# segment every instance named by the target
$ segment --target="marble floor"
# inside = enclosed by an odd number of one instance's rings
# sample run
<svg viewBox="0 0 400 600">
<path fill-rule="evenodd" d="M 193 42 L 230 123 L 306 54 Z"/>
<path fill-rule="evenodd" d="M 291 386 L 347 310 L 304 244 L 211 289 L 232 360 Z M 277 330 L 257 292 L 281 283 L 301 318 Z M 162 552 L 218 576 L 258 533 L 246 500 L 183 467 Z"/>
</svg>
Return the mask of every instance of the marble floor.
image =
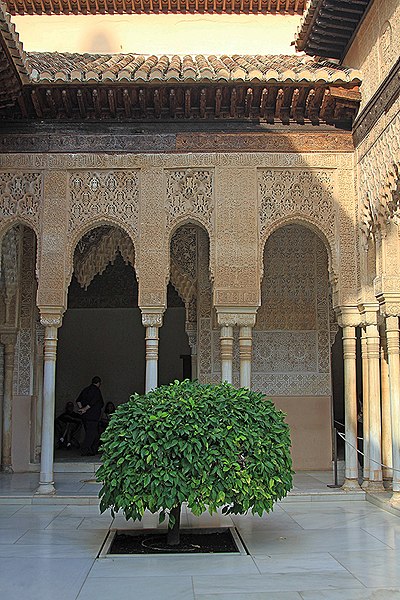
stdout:
<svg viewBox="0 0 400 600">
<path fill-rule="evenodd" d="M 301 493 L 277 504 L 271 514 L 263 517 L 208 515 L 196 518 L 188 511 L 184 510 L 183 523 L 186 527 L 235 525 L 247 548 L 249 555 L 145 556 L 121 558 L 97 558 L 110 527 L 158 527 L 157 516 L 148 513 L 140 524 L 129 523 L 121 516 L 112 519 L 109 513 L 100 515 L 97 504 L 37 504 L 29 500 L 37 483 L 37 473 L 25 476 L 0 476 L 0 494 L 10 502 L 0 503 L 0 599 L 8 600 L 138 600 L 400 600 L 400 519 L 367 502 L 362 495 L 351 500 L 341 495 L 310 502 L 307 492 L 310 485 L 323 489 L 330 474 L 297 474 L 295 484 Z M 79 493 L 85 486 L 97 495 L 97 485 L 83 482 L 82 474 L 64 474 L 63 478 L 58 475 L 57 485 L 66 493 Z M 19 491 L 19 503 L 13 503 L 13 493 L 16 497 Z"/>
</svg>

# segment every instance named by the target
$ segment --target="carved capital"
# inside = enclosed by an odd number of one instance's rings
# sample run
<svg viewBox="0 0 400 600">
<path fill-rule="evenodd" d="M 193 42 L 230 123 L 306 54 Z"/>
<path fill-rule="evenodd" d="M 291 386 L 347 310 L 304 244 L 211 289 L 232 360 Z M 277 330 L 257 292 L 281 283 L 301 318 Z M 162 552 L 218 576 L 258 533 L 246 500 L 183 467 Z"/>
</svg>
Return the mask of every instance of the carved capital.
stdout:
<svg viewBox="0 0 400 600">
<path fill-rule="evenodd" d="M 360 325 L 364 327 L 371 325 L 375 325 L 378 323 L 379 309 L 379 304 L 376 302 L 360 302 L 358 308 L 360 315 L 361 320 Z"/>
<path fill-rule="evenodd" d="M 254 327 L 256 319 L 256 308 L 251 308 L 246 310 L 236 309 L 236 312 L 231 311 L 217 308 L 217 318 L 219 327 L 226 326 Z"/>
<path fill-rule="evenodd" d="M 45 327 L 54 327 L 59 328 L 62 324 L 62 319 L 65 309 L 62 307 L 39 307 L 40 315 L 40 323 Z"/>
<path fill-rule="evenodd" d="M 141 308 L 142 312 L 142 323 L 144 327 L 161 327 L 163 323 L 163 318 L 164 308 L 160 308 L 151 310 L 149 309 L 146 310 Z"/>
<path fill-rule="evenodd" d="M 360 313 L 357 307 L 353 306 L 340 306 L 336 308 L 338 323 L 342 328 L 347 327 L 356 327 L 362 325 L 363 321 Z"/>
</svg>

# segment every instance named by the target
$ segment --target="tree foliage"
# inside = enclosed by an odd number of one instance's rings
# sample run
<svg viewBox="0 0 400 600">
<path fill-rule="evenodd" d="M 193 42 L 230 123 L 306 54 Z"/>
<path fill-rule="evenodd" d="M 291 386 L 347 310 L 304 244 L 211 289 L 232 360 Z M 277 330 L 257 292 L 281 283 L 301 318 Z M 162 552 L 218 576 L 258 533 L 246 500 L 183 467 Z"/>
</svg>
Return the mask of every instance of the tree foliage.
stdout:
<svg viewBox="0 0 400 600">
<path fill-rule="evenodd" d="M 207 510 L 212 513 L 222 506 L 223 512 L 241 514 L 250 510 L 260 515 L 271 510 L 275 501 L 284 497 L 292 487 L 289 427 L 284 421 L 284 414 L 277 410 L 271 401 L 245 388 L 237 389 L 230 384 L 204 385 L 186 380 L 159 387 L 145 395 L 135 395 L 126 403 L 118 407 L 102 437 L 102 465 L 97 472 L 97 479 L 103 483 L 100 493 L 102 513 L 109 507 L 113 512 L 122 510 L 127 519 L 141 519 L 146 509 L 154 513 L 160 510 L 160 521 L 170 514 L 170 527 L 174 525 L 171 512 L 185 502 L 196 516 Z"/>
</svg>

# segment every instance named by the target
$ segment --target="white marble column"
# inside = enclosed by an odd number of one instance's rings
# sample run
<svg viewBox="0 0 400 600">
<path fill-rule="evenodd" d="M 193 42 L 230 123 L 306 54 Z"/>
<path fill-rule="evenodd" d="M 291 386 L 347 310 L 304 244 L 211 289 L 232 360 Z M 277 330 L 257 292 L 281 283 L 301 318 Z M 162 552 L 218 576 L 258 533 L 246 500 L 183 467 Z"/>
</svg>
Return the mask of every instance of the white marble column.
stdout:
<svg viewBox="0 0 400 600">
<path fill-rule="evenodd" d="M 12 462 L 12 409 L 13 391 L 14 369 L 16 337 L 16 332 L 1 333 L 1 342 L 4 346 L 4 388 L 2 414 L 2 458 L 1 460 L 2 470 L 7 473 L 13 473 Z"/>
<path fill-rule="evenodd" d="M 346 440 L 345 447 L 345 480 L 343 486 L 344 489 L 355 489 L 359 488 L 358 477 L 357 436 L 357 403 L 356 380 L 356 327 L 351 325 L 343 325 L 343 348 L 344 370 L 344 393 L 345 415 L 345 436 Z"/>
<path fill-rule="evenodd" d="M 367 353 L 368 361 L 368 382 L 369 426 L 369 447 L 370 467 L 369 490 L 379 491 L 383 491 L 382 454 L 381 402 L 380 391 L 380 343 L 379 332 L 377 324 L 366 324 Z"/>
<path fill-rule="evenodd" d="M 242 314 L 238 315 L 239 335 L 239 346 L 240 368 L 240 386 L 242 387 L 251 388 L 251 375 L 252 353 L 252 331 L 255 324 L 256 316 L 255 311 L 254 314 Z"/>
<path fill-rule="evenodd" d="M 233 381 L 233 326 L 229 325 L 220 325 L 220 341 L 221 363 L 221 378 L 222 382 L 227 381 L 225 382 L 232 383 Z"/>
<path fill-rule="evenodd" d="M 41 452 L 39 486 L 36 493 L 42 495 L 50 495 L 55 493 L 54 480 L 54 436 L 55 402 L 56 366 L 57 350 L 57 334 L 62 322 L 62 311 L 51 313 L 45 311 L 41 313 L 41 323 L 45 327 L 44 336 L 44 358 L 42 420 L 42 429 Z"/>
<path fill-rule="evenodd" d="M 393 473 L 392 470 L 392 443 L 391 420 L 390 398 L 389 375 L 389 369 L 387 351 L 387 344 L 385 327 L 381 327 L 380 332 L 381 348 L 380 357 L 381 391 L 382 428 L 382 462 L 384 466 L 382 467 L 383 473 L 383 479 L 391 482 Z"/>
<path fill-rule="evenodd" d="M 392 445 L 393 485 L 393 494 L 391 500 L 393 506 L 400 507 L 400 365 L 399 346 L 400 342 L 399 335 L 399 319 L 397 315 L 393 316 L 389 314 L 386 318 L 386 329 L 389 372 L 390 403 L 391 409 Z"/>
<path fill-rule="evenodd" d="M 142 323 L 145 328 L 146 360 L 145 387 L 145 394 L 158 386 L 158 360 L 159 338 L 159 329 L 162 325 L 164 308 L 160 308 L 158 309 L 142 309 Z"/>
<path fill-rule="evenodd" d="M 367 487 L 369 483 L 369 472 L 370 468 L 369 457 L 369 403 L 368 380 L 368 366 L 367 345 L 367 341 L 365 329 L 362 329 L 361 346 L 362 375 L 363 417 L 363 451 L 364 455 L 363 468 L 363 482 L 362 487 Z"/>
</svg>

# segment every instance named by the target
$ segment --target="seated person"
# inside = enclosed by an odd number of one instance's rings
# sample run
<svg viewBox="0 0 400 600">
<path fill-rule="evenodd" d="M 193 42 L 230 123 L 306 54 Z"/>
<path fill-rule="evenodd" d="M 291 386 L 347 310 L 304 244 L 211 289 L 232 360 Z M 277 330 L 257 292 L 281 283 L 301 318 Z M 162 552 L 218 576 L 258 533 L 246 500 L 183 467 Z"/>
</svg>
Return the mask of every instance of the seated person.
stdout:
<svg viewBox="0 0 400 600">
<path fill-rule="evenodd" d="M 82 427 L 82 420 L 80 415 L 74 411 L 74 406 L 73 402 L 67 402 L 65 406 L 65 411 L 55 419 L 55 424 L 56 442 L 58 449 L 64 446 L 69 449 L 73 444 L 77 447 L 79 447 L 79 443 L 77 439 L 77 435 Z"/>
<path fill-rule="evenodd" d="M 99 424 L 99 431 L 100 435 L 105 431 L 111 419 L 112 414 L 115 412 L 116 408 L 113 402 L 108 402 L 105 407 L 103 414 L 101 417 Z"/>
</svg>

